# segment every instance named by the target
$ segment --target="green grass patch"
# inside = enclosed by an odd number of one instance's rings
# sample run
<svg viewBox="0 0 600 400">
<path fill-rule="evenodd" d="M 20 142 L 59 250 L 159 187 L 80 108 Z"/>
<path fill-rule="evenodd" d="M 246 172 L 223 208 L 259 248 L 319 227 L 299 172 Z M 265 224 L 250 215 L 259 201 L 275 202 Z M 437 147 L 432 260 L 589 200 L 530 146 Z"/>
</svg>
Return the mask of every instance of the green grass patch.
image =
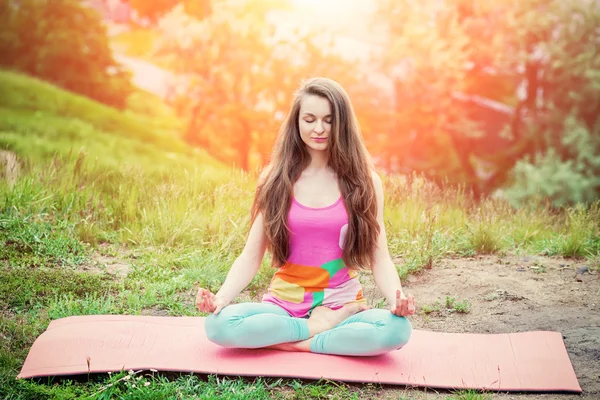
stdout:
<svg viewBox="0 0 600 400">
<path fill-rule="evenodd" d="M 79 297 L 83 297 L 90 294 L 106 294 L 119 288 L 106 276 L 97 275 L 60 268 L 39 267 L 35 268 L 13 268 L 5 265 L 0 271 L 0 302 L 15 310 L 22 309 L 38 303 L 47 304 L 55 295 L 68 294 Z"/>
<path fill-rule="evenodd" d="M 425 314 L 438 313 L 436 314 L 451 313 L 470 313 L 471 303 L 466 299 L 459 301 L 453 297 L 447 296 L 443 301 L 438 300 L 431 304 L 424 304 L 422 307 L 422 313 Z"/>
<path fill-rule="evenodd" d="M 44 219 L 47 215 L 44 211 L 36 214 L 21 215 L 15 208 L 8 207 L 0 212 L 0 259 L 14 267 L 24 266 L 29 267 L 47 266 L 51 267 L 58 266 L 73 266 L 82 263 L 88 256 L 88 248 L 73 236 L 71 225 L 64 221 L 48 221 Z"/>
<path fill-rule="evenodd" d="M 600 202 L 595 202 L 589 207 L 579 204 L 572 208 L 565 209 L 561 219 L 564 228 L 554 235 L 541 242 L 540 253 L 551 256 L 556 255 L 567 257 L 592 257 L 600 253 Z"/>
<path fill-rule="evenodd" d="M 159 126 L 153 124 L 153 119 L 146 118 L 130 113 L 125 113 L 80 95 L 65 91 L 53 85 L 37 79 L 13 72 L 0 70 L 0 107 L 5 109 L 37 112 L 41 115 L 52 115 L 76 121 L 83 121 L 95 127 L 100 131 L 113 132 L 121 136 L 133 138 L 151 143 L 167 151 L 189 153 L 190 151 L 182 142 L 161 131 Z"/>
</svg>

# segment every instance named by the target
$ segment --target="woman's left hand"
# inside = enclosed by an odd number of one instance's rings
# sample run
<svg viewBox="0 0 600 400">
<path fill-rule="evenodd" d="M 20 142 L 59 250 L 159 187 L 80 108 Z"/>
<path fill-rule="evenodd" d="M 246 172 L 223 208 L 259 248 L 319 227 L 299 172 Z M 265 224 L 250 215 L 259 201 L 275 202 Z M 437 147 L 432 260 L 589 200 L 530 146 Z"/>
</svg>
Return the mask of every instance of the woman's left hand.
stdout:
<svg viewBox="0 0 600 400">
<path fill-rule="evenodd" d="M 399 316 L 405 317 L 409 315 L 413 315 L 415 312 L 415 305 L 414 296 L 410 294 L 407 298 L 400 290 L 396 290 L 396 299 L 395 304 L 391 306 L 391 311 L 394 315 Z"/>
</svg>

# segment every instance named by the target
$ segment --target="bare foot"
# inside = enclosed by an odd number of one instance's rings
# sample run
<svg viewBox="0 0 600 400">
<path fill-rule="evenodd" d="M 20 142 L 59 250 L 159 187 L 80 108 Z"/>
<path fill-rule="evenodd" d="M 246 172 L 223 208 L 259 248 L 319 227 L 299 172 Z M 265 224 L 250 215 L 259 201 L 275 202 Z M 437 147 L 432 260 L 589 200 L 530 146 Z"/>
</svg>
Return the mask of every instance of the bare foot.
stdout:
<svg viewBox="0 0 600 400">
<path fill-rule="evenodd" d="M 322 306 L 316 307 L 312 312 L 308 320 L 308 324 L 310 337 L 327 330 L 331 329 L 349 317 L 368 308 L 365 304 L 356 303 L 352 303 L 346 305 L 339 309 L 335 310 Z"/>
<path fill-rule="evenodd" d="M 266 347 L 266 348 L 271 349 L 286 351 L 306 352 L 310 352 L 310 340 L 311 339 L 307 340 L 296 342 L 283 343 Z"/>
</svg>

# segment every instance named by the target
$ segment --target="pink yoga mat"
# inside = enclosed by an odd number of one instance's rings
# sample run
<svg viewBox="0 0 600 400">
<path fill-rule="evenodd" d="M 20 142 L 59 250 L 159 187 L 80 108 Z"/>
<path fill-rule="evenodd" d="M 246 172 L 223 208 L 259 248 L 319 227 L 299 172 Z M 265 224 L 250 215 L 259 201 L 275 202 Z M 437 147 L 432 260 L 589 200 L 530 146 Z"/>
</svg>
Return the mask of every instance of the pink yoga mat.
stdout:
<svg viewBox="0 0 600 400">
<path fill-rule="evenodd" d="M 123 369 L 191 372 L 239 376 L 261 376 L 321 379 L 455 389 L 479 389 L 509 391 L 563 391 L 580 393 L 581 389 L 567 353 L 560 333 L 541 331 L 505 334 L 470 334 L 444 333 L 414 330 L 409 343 L 402 349 L 378 357 L 345 357 L 306 353 L 294 353 L 271 350 L 243 350 L 222 348 L 209 342 L 204 331 L 204 317 L 167 317 L 112 315 L 70 317 L 52 321 L 47 329 L 34 343 L 18 377 L 23 378 L 118 371 Z"/>
</svg>

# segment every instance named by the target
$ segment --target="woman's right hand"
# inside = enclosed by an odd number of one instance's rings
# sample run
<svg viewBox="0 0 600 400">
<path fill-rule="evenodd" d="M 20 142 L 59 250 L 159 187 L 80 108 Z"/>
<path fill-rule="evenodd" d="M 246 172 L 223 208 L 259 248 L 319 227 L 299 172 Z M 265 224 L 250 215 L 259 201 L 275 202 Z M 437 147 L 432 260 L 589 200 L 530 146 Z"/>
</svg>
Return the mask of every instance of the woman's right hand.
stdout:
<svg viewBox="0 0 600 400">
<path fill-rule="evenodd" d="M 197 295 L 196 300 L 196 305 L 201 312 L 208 312 L 218 314 L 223 308 L 230 303 L 223 299 L 218 297 L 206 289 L 200 288 Z"/>
</svg>

